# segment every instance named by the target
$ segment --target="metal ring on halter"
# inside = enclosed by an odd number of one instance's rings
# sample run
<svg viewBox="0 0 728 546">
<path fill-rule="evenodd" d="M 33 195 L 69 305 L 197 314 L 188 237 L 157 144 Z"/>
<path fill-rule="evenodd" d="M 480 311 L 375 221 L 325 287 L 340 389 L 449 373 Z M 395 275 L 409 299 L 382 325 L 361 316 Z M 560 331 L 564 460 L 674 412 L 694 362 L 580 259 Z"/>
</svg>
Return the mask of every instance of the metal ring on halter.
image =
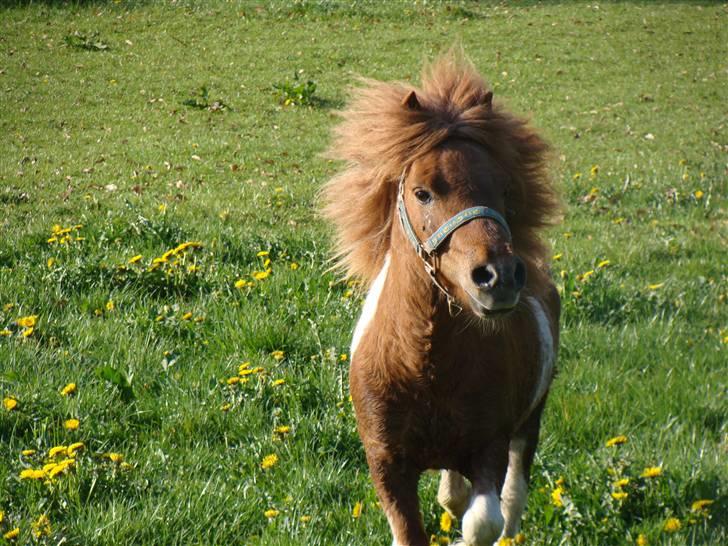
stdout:
<svg viewBox="0 0 728 546">
<path fill-rule="evenodd" d="M 451 316 L 456 316 L 462 311 L 462 307 L 457 304 L 454 297 L 437 279 L 437 268 L 436 264 L 437 248 L 458 228 L 472 220 L 479 218 L 486 218 L 494 220 L 502 226 L 510 239 L 511 233 L 505 218 L 498 212 L 488 207 L 482 206 L 471 207 L 460 212 L 441 225 L 425 242 L 421 243 L 415 232 L 407 213 L 404 201 L 404 182 L 407 170 L 405 167 L 400 177 L 398 187 L 397 207 L 401 225 L 405 234 L 413 246 L 418 256 L 423 262 L 425 270 L 433 282 L 447 298 L 448 310 Z"/>
</svg>

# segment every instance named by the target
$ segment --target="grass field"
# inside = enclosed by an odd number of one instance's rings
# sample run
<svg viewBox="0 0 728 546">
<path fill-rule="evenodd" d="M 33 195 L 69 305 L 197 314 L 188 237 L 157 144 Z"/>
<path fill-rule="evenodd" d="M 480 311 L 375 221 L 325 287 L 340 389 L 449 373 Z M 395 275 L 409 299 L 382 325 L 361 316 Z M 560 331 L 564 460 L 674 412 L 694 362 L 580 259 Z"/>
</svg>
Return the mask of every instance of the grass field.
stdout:
<svg viewBox="0 0 728 546">
<path fill-rule="evenodd" d="M 0 543 L 95 544 L 389 545 L 389 530 L 373 493 L 347 393 L 348 342 L 363 297 L 358 287 L 328 272 L 332 231 L 318 216 L 317 190 L 340 166 L 321 157 L 337 115 L 358 75 L 416 82 L 423 62 L 458 41 L 513 111 L 530 115 L 554 147 L 553 174 L 563 193 L 565 220 L 548 234 L 564 304 L 560 370 L 547 407 L 524 525 L 525 545 L 720 544 L 728 543 L 726 391 L 728 333 L 726 255 L 728 8 L 712 2 L 522 3 L 356 2 L 252 2 L 38 3 L 0 8 L 0 397 Z M 457 527 L 441 529 L 435 475 L 420 482 L 425 524 L 439 545 L 457 539 Z M 607 447 L 607 441 L 622 434 L 627 442 Z"/>
</svg>

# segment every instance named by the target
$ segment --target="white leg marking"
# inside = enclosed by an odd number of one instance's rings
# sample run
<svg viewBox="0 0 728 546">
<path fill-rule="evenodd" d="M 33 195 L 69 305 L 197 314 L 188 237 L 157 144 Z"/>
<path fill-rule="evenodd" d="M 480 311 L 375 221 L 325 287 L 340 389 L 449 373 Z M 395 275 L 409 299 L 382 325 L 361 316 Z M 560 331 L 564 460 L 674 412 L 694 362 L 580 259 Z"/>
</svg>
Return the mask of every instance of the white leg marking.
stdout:
<svg viewBox="0 0 728 546">
<path fill-rule="evenodd" d="M 474 496 L 463 518 L 462 527 L 463 536 L 465 543 L 469 546 L 491 546 L 501 533 L 504 522 L 500 507 L 499 499 L 495 491 L 493 489 L 486 494 L 481 493 Z"/>
<path fill-rule="evenodd" d="M 372 320 L 377 310 L 379 300 L 387 275 L 390 258 L 389 254 L 386 254 L 383 267 L 373 282 L 366 297 L 362 312 L 355 328 L 350 350 L 350 356 L 353 358 L 356 349 L 368 326 Z"/>
<path fill-rule="evenodd" d="M 455 471 L 446 470 L 442 470 L 440 482 L 437 495 L 437 499 L 440 505 L 454 517 L 461 519 L 469 503 L 471 491 L 469 486 L 462 475 Z"/>
<path fill-rule="evenodd" d="M 529 411 L 527 415 L 531 413 L 543 398 L 552 380 L 555 356 L 554 349 L 554 342 L 550 322 L 541 304 L 537 298 L 528 296 L 527 300 L 531 308 L 537 324 L 539 340 L 539 374 Z"/>
<path fill-rule="evenodd" d="M 505 520 L 505 525 L 502 536 L 512 538 L 519 532 L 521 519 L 527 501 L 528 485 L 524 474 L 523 455 L 525 448 L 525 440 L 521 439 L 511 440 L 509 448 L 509 462 L 501 497 L 501 506 Z"/>
</svg>

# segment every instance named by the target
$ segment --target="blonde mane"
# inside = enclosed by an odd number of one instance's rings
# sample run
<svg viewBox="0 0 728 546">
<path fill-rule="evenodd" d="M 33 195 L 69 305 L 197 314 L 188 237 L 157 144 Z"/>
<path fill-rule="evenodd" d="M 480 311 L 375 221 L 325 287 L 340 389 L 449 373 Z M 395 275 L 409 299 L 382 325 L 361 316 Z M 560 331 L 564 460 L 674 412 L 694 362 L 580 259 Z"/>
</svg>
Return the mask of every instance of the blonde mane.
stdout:
<svg viewBox="0 0 728 546">
<path fill-rule="evenodd" d="M 336 256 L 338 264 L 349 275 L 370 283 L 381 268 L 390 244 L 391 223 L 395 220 L 396 182 L 404 168 L 448 139 L 461 138 L 479 143 L 509 174 L 510 182 L 506 204 L 506 217 L 512 232 L 514 248 L 527 263 L 529 270 L 541 269 L 546 261 L 546 249 L 538 235 L 538 230 L 553 223 L 558 210 L 558 200 L 546 173 L 546 155 L 548 147 L 527 121 L 505 111 L 496 103 L 489 107 L 486 100 L 487 86 L 472 64 L 456 51 L 442 56 L 423 70 L 422 87 L 415 90 L 421 109 L 410 109 L 402 102 L 414 87 L 403 83 L 386 83 L 363 79 L 363 87 L 355 89 L 352 103 L 340 114 L 344 121 L 334 129 L 335 138 L 329 152 L 330 156 L 347 162 L 345 170 L 329 181 L 323 189 L 324 213 L 337 227 Z"/>
</svg>

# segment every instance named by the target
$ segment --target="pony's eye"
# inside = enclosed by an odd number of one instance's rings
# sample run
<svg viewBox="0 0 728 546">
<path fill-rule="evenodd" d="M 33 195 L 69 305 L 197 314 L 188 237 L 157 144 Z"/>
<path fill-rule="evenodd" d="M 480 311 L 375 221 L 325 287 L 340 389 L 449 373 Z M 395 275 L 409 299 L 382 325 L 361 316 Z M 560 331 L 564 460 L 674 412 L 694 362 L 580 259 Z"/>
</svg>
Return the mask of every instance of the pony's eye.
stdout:
<svg viewBox="0 0 728 546">
<path fill-rule="evenodd" d="M 432 202 L 432 194 L 425 190 L 420 188 L 415 190 L 415 196 L 421 204 L 426 204 Z"/>
</svg>

